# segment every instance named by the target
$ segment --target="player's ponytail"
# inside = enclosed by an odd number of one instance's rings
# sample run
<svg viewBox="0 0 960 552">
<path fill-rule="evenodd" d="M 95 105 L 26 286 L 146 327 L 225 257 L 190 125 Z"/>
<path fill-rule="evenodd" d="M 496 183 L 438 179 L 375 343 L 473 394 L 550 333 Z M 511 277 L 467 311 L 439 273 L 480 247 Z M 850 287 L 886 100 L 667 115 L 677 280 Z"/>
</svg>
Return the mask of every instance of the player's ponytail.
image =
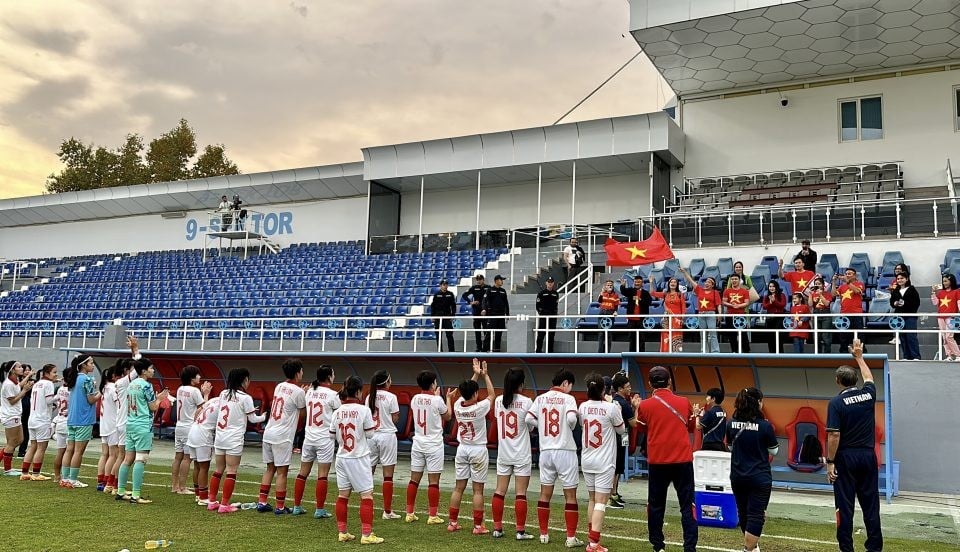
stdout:
<svg viewBox="0 0 960 552">
<path fill-rule="evenodd" d="M 0 381 L 5 380 L 15 364 L 18 362 L 14 360 L 10 360 L 12 361 L 7 361 L 0 365 Z"/>
<path fill-rule="evenodd" d="M 385 386 L 390 377 L 389 373 L 385 370 L 379 370 L 374 373 L 371 380 L 370 389 L 367 400 L 368 406 L 373 413 L 376 409 L 376 400 L 378 391 Z"/>
<path fill-rule="evenodd" d="M 227 378 L 227 382 L 228 398 L 232 400 L 236 397 L 236 392 L 242 390 L 244 382 L 249 379 L 249 371 L 244 368 L 237 368 L 230 371 Z"/>
<path fill-rule="evenodd" d="M 71 365 L 71 366 L 64 369 L 63 376 L 63 380 L 65 386 L 66 384 L 67 389 L 72 390 L 76 384 L 78 377 L 78 371 L 76 367 Z"/>
<path fill-rule="evenodd" d="M 734 420 L 748 422 L 764 418 L 761 408 L 760 402 L 763 398 L 762 392 L 758 389 L 754 387 L 749 387 L 740 391 L 735 399 L 733 418 Z"/>
<path fill-rule="evenodd" d="M 357 376 L 351 376 L 346 379 L 343 389 L 340 394 L 341 400 L 354 399 L 359 399 L 363 386 L 362 379 Z"/>
<path fill-rule="evenodd" d="M 317 368 L 316 379 L 312 383 L 312 389 L 316 389 L 323 385 L 331 382 L 334 373 L 332 366 L 324 364 Z"/>
<path fill-rule="evenodd" d="M 99 386 L 99 390 L 102 396 L 106 384 L 111 381 L 114 375 L 116 367 L 109 367 L 102 372 Z"/>
<path fill-rule="evenodd" d="M 593 372 L 586 377 L 585 382 L 587 389 L 587 396 L 589 400 L 595 400 L 600 401 L 604 400 L 604 396 L 605 384 L 603 376 L 595 372 Z"/>
<path fill-rule="evenodd" d="M 502 396 L 502 404 L 504 409 L 509 408 L 516 396 L 522 390 L 525 380 L 525 373 L 522 369 L 516 368 L 509 368 L 504 377 L 504 392 Z"/>
</svg>

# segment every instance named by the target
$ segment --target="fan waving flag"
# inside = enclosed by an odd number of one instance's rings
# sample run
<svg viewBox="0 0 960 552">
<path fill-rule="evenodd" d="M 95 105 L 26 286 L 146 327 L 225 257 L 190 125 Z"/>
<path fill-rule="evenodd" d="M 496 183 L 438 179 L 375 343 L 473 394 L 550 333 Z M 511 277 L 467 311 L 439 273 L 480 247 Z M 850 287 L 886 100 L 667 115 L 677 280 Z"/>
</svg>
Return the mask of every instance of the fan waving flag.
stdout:
<svg viewBox="0 0 960 552">
<path fill-rule="evenodd" d="M 654 228 L 651 237 L 645 240 L 636 242 L 619 242 L 609 237 L 605 243 L 605 250 L 607 254 L 606 266 L 633 266 L 653 263 L 675 258 L 675 256 L 658 228 Z"/>
</svg>

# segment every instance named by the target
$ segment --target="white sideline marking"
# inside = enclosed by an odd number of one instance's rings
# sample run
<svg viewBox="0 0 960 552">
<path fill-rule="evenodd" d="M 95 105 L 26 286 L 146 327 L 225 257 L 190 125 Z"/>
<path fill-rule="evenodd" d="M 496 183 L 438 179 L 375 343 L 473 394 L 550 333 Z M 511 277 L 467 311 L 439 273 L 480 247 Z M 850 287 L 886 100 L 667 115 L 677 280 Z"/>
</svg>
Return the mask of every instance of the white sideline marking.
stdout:
<svg viewBox="0 0 960 552">
<path fill-rule="evenodd" d="M 951 498 L 948 502 L 950 507 L 949 509 L 953 519 L 956 531 L 958 535 L 958 542 L 960 542 L 960 508 L 956 499 Z"/>
</svg>

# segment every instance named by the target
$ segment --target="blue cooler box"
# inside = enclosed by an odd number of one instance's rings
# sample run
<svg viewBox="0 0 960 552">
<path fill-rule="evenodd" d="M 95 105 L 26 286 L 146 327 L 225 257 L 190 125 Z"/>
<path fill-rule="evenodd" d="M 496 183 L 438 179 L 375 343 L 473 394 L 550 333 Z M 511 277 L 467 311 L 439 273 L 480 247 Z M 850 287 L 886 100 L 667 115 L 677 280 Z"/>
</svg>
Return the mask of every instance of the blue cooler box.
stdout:
<svg viewBox="0 0 960 552">
<path fill-rule="evenodd" d="M 695 486 L 695 516 L 699 525 L 703 526 L 723 528 L 738 528 L 738 513 L 730 482 L 730 453 L 713 451 L 695 451 L 694 456 Z"/>
</svg>

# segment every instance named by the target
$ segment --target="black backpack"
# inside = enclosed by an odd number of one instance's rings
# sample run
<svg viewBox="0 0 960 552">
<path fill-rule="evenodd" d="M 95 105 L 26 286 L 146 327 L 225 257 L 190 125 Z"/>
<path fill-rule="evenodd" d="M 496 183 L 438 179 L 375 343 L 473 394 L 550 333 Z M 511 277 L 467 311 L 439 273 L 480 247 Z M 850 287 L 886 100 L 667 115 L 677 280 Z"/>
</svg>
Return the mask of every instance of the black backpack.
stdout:
<svg viewBox="0 0 960 552">
<path fill-rule="evenodd" d="M 816 434 L 807 434 L 804 438 L 801 444 L 798 456 L 799 463 L 806 464 L 820 464 L 823 453 L 822 445 L 819 440 Z"/>
</svg>

